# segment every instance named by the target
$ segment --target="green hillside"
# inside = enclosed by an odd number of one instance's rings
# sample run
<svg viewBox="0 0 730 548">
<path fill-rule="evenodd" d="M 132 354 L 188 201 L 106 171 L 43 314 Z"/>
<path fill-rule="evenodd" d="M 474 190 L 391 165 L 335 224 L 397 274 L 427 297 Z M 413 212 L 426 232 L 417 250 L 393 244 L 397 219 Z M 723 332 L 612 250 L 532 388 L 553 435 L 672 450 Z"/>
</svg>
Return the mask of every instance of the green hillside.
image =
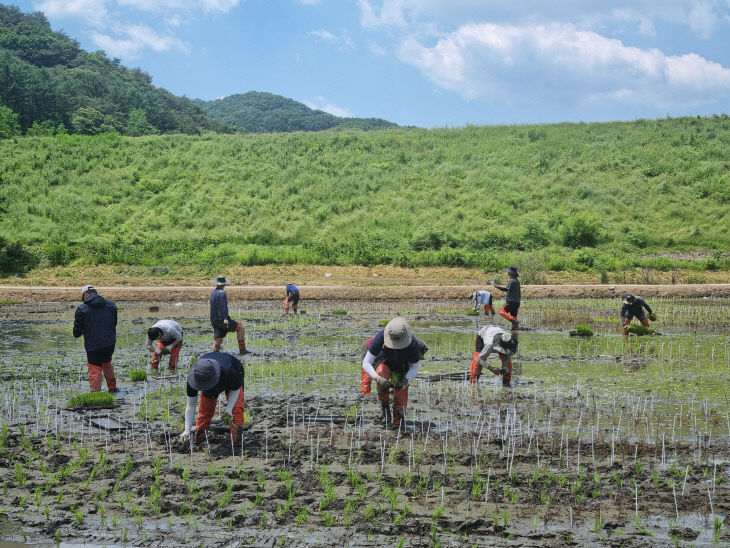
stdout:
<svg viewBox="0 0 730 548">
<path fill-rule="evenodd" d="M 21 264 L 120 263 L 151 265 L 194 264 L 208 270 L 230 264 L 308 263 L 326 264 L 467 265 L 493 269 L 513 262 L 550 268 L 616 272 L 628 267 L 727 269 L 730 244 L 730 121 L 726 116 L 618 123 L 488 127 L 430 130 L 341 131 L 315 133 L 124 137 L 114 134 L 88 136 L 26 137 L 0 140 L 0 237 L 6 241 L 0 252 L 6 271 Z M 709 258 L 690 262 L 688 250 L 711 250 Z"/>
<path fill-rule="evenodd" d="M 138 69 L 129 69 L 121 66 L 119 59 L 109 59 L 103 51 L 91 53 L 82 50 L 77 42 L 61 32 L 53 32 L 43 13 L 24 14 L 16 8 L 0 5 L 0 104 L 12 110 L 16 116 L 17 132 L 52 135 L 59 132 L 94 134 L 112 131 L 133 135 L 160 133 L 177 133 L 198 134 L 205 130 L 220 130 L 227 129 L 208 119 L 200 108 L 187 98 L 175 96 L 167 91 L 152 85 L 150 76 Z M 0 112 L 0 137 L 7 128 Z"/>
<path fill-rule="evenodd" d="M 210 118 L 224 124 L 244 129 L 250 132 L 273 132 L 318 131 L 330 129 L 358 129 L 367 130 L 397 127 L 396 124 L 378 118 L 343 118 L 318 110 L 314 110 L 299 102 L 275 94 L 262 92 L 250 92 L 243 94 L 238 94 L 207 102 L 197 101 Z"/>
</svg>

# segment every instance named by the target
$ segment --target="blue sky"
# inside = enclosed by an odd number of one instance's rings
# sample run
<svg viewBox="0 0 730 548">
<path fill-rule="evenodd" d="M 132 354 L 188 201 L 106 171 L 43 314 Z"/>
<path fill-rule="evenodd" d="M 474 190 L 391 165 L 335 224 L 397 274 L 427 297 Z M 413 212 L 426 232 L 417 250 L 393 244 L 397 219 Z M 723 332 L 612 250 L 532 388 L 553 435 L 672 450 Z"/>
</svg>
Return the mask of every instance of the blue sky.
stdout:
<svg viewBox="0 0 730 548">
<path fill-rule="evenodd" d="M 401 124 L 427 127 L 572 121 L 600 121 L 730 113 L 730 0 L 555 0 L 309 0 L 4 0 L 27 12 L 43 10 L 55 30 L 63 30 L 88 50 L 102 49 L 129 67 L 139 67 L 152 76 L 154 84 L 179 95 L 208 100 L 246 91 L 265 91 L 279 94 L 340 116 L 379 117 Z"/>
</svg>

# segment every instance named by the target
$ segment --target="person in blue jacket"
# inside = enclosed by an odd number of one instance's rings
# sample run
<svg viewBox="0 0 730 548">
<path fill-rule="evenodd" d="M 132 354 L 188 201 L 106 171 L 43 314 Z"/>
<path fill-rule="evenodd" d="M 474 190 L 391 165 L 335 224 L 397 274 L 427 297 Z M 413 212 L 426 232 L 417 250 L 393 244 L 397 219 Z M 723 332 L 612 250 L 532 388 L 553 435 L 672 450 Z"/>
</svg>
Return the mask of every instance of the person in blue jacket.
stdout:
<svg viewBox="0 0 730 548">
<path fill-rule="evenodd" d="M 92 392 L 101 390 L 101 380 L 103 374 L 109 392 L 114 393 L 118 392 L 112 360 L 116 342 L 117 306 L 113 301 L 104 298 L 97 293 L 97 289 L 91 285 L 87 285 L 82 288 L 82 304 L 77 307 L 74 319 L 73 332 L 74 338 L 84 337 L 84 345 L 87 356 L 87 365 L 90 388 Z"/>
<path fill-rule="evenodd" d="M 285 290 L 286 288 L 286 298 L 284 302 L 284 313 L 287 314 L 289 313 L 289 308 L 290 304 L 292 305 L 293 313 L 297 315 L 298 309 L 298 305 L 300 298 L 300 294 L 298 288 L 292 284 L 287 284 Z"/>
</svg>

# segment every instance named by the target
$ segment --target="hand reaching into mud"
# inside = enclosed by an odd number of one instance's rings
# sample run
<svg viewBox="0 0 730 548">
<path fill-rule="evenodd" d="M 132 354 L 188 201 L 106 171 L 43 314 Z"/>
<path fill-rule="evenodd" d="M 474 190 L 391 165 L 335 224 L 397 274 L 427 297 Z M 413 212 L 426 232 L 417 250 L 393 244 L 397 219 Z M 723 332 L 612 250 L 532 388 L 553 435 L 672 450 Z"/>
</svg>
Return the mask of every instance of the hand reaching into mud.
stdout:
<svg viewBox="0 0 730 548">
<path fill-rule="evenodd" d="M 224 411 L 221 415 L 221 419 L 223 423 L 229 426 L 233 426 L 233 419 L 232 415 Z"/>
</svg>

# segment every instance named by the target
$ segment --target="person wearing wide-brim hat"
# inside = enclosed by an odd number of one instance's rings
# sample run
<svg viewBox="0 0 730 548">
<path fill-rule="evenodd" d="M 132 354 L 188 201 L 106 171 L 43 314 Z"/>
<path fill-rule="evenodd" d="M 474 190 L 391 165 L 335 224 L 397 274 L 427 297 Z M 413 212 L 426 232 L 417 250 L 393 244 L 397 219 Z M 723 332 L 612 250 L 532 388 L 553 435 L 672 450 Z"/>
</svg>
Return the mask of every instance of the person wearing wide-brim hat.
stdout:
<svg viewBox="0 0 730 548">
<path fill-rule="evenodd" d="M 240 360 L 230 354 L 218 352 L 209 352 L 199 357 L 191 366 L 187 379 L 187 404 L 185 414 L 185 426 L 181 437 L 186 438 L 190 436 L 197 406 L 198 392 L 200 392 L 200 406 L 197 417 L 194 441 L 198 443 L 204 440 L 215 412 L 218 398 L 221 393 L 225 391 L 227 398 L 227 404 L 225 409 L 221 414 L 221 420 L 229 426 L 233 442 L 237 444 L 244 421 L 244 369 Z"/>
<path fill-rule="evenodd" d="M 625 294 L 622 298 L 622 306 L 620 311 L 620 315 L 622 323 L 622 332 L 625 337 L 628 336 L 628 327 L 634 317 L 638 319 L 644 327 L 650 327 L 649 318 L 656 321 L 656 316 L 643 298 L 630 294 Z M 648 312 L 648 318 L 644 310 L 644 309 Z"/>
<path fill-rule="evenodd" d="M 214 332 L 214 340 L 212 348 L 214 352 L 220 351 L 223 339 L 228 332 L 236 332 L 240 356 L 251 353 L 246 349 L 245 336 L 243 324 L 232 319 L 229 314 L 227 302 L 227 296 L 224 287 L 231 282 L 223 275 L 219 275 L 211 281 L 217 288 L 211 293 L 210 300 L 210 319 Z"/>
<path fill-rule="evenodd" d="M 417 374 L 420 361 L 428 349 L 425 344 L 412 335 L 410 327 L 406 319 L 398 317 L 389 321 L 385 328 L 378 331 L 370 343 L 362 361 L 362 369 L 365 374 L 377 382 L 377 390 L 386 426 L 391 423 L 398 426 L 404 421 L 408 399 L 408 387 Z M 392 387 L 394 394 L 394 401 L 392 415 L 390 409 L 390 391 Z M 364 392 L 364 379 L 361 383 L 361 391 Z M 369 394 L 369 380 L 367 390 Z"/>
<path fill-rule="evenodd" d="M 498 326 L 488 325 L 479 330 L 475 343 L 475 350 L 471 364 L 470 379 L 471 384 L 478 382 L 483 366 L 496 375 L 502 375 L 503 386 L 509 386 L 512 375 L 512 363 L 511 356 L 517 352 L 518 344 L 517 334 L 510 333 Z M 499 368 L 488 365 L 487 358 L 491 353 L 497 353 L 503 367 Z"/>
<path fill-rule="evenodd" d="M 505 301 L 505 305 L 497 312 L 511 323 L 513 331 L 519 329 L 519 323 L 517 316 L 521 301 L 521 294 L 520 283 L 518 279 L 519 274 L 516 266 L 510 266 L 504 270 L 510 278 L 506 286 L 500 286 L 493 282 L 493 286 L 498 289 L 506 292 Z"/>
</svg>

